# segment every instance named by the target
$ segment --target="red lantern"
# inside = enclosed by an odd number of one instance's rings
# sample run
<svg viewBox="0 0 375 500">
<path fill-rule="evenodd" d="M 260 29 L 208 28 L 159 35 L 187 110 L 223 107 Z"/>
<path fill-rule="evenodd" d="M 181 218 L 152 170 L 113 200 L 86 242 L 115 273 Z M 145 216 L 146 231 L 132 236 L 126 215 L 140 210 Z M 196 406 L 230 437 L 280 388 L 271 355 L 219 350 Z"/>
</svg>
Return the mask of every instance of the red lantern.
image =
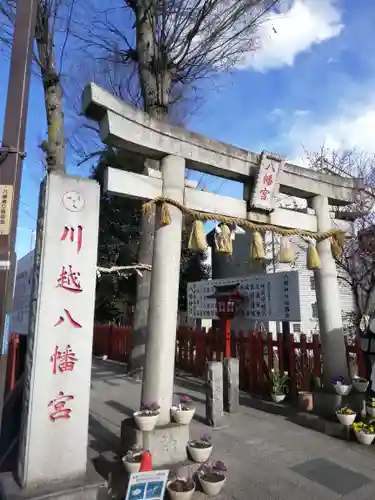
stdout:
<svg viewBox="0 0 375 500">
<path fill-rule="evenodd" d="M 216 298 L 217 316 L 219 317 L 225 337 L 225 357 L 231 357 L 231 320 L 242 310 L 245 298 L 245 297 L 241 295 L 238 289 L 238 284 L 233 285 L 215 286 L 216 292 L 207 298 Z"/>
</svg>

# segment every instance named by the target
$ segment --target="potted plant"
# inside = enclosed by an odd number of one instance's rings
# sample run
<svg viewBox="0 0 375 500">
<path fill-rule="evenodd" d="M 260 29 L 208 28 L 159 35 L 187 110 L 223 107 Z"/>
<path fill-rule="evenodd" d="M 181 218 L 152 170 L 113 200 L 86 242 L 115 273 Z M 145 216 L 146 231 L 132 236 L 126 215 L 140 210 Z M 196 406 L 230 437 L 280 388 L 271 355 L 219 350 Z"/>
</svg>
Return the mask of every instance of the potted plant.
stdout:
<svg viewBox="0 0 375 500">
<path fill-rule="evenodd" d="M 126 454 L 122 459 L 123 465 L 124 463 L 125 470 L 129 473 L 139 472 L 140 467 L 144 451 L 142 447 L 134 445 Z"/>
<path fill-rule="evenodd" d="M 171 411 L 172 418 L 179 424 L 186 425 L 190 423 L 195 413 L 195 409 L 192 405 L 191 399 L 188 395 L 184 395 L 180 397 L 180 402 L 178 406 L 172 406 Z"/>
<path fill-rule="evenodd" d="M 212 496 L 217 495 L 221 490 L 225 483 L 226 479 L 226 475 L 227 469 L 225 465 L 222 461 L 215 461 L 209 463 L 203 464 L 198 471 L 198 477 L 203 490 L 207 495 Z"/>
<path fill-rule="evenodd" d="M 195 482 L 190 478 L 177 478 L 167 483 L 167 490 L 171 500 L 190 500 L 195 492 Z"/>
<path fill-rule="evenodd" d="M 345 426 L 349 426 L 352 425 L 356 417 L 356 413 L 352 410 L 350 409 L 346 406 L 344 406 L 337 411 L 336 414 L 341 424 Z"/>
<path fill-rule="evenodd" d="M 366 402 L 366 410 L 369 415 L 374 418 L 375 418 L 375 399 L 374 397 L 370 397 Z"/>
<path fill-rule="evenodd" d="M 362 444 L 369 445 L 372 443 L 375 437 L 375 428 L 373 425 L 364 423 L 365 422 L 358 422 L 353 424 L 354 431 L 358 441 Z"/>
<path fill-rule="evenodd" d="M 363 393 L 366 392 L 367 388 L 368 388 L 369 382 L 367 379 L 356 376 L 352 378 L 352 384 L 354 388 L 357 392 Z"/>
<path fill-rule="evenodd" d="M 208 460 L 211 454 L 213 446 L 212 447 L 211 437 L 208 435 L 203 435 L 197 440 L 192 440 L 188 442 L 188 450 L 191 457 L 195 462 L 200 463 L 204 462 Z"/>
<path fill-rule="evenodd" d="M 289 379 L 287 371 L 282 374 L 278 371 L 273 370 L 272 368 L 271 373 L 271 381 L 272 389 L 271 396 L 274 402 L 278 403 L 284 400 L 286 396 L 286 393 L 288 389 L 288 381 Z"/>
<path fill-rule="evenodd" d="M 152 431 L 156 425 L 160 412 L 160 408 L 158 404 L 154 403 L 149 404 L 141 403 L 141 407 L 139 411 L 134 412 L 133 415 L 135 422 L 139 429 L 143 431 Z"/>
<path fill-rule="evenodd" d="M 313 390 L 320 387 L 320 382 L 318 377 L 316 377 L 312 374 L 311 373 L 310 380 L 310 390 L 306 391 L 298 391 L 298 399 L 299 407 L 304 411 L 312 411 L 313 409 Z"/>
<path fill-rule="evenodd" d="M 344 377 L 340 376 L 336 377 L 334 377 L 331 381 L 335 389 L 335 390 L 338 395 L 345 396 L 349 394 L 352 388 L 352 385 L 348 384 L 345 383 L 345 381 Z"/>
</svg>

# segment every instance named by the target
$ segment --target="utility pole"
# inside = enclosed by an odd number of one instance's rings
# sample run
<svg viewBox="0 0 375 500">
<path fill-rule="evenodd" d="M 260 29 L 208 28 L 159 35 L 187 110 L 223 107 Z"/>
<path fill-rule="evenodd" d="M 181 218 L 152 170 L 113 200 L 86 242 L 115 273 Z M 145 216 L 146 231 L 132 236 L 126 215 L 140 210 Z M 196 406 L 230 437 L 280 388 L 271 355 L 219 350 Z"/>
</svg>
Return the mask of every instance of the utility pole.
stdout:
<svg viewBox="0 0 375 500">
<path fill-rule="evenodd" d="M 0 350 L 0 409 L 3 413 L 4 390 L 8 348 L 9 321 L 12 307 L 15 264 L 16 260 L 15 247 L 23 159 L 25 156 L 24 147 L 28 107 L 30 78 L 37 9 L 37 0 L 17 0 L 16 16 L 11 55 L 9 82 L 2 142 L 0 150 Z"/>
</svg>

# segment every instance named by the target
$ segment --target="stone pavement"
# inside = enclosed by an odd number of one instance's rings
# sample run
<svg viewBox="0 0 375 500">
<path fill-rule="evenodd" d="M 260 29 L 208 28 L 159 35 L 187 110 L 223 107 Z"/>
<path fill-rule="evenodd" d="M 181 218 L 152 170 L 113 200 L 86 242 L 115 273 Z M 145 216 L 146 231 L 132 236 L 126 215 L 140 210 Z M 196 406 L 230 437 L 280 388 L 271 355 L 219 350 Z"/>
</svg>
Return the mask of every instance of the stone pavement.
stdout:
<svg viewBox="0 0 375 500">
<path fill-rule="evenodd" d="M 189 394 L 197 408 L 197 417 L 191 427 L 192 438 L 204 433 L 211 434 L 214 445 L 213 458 L 223 460 L 228 468 L 228 477 L 225 487 L 216 500 L 339 500 L 369 500 L 375 497 L 375 446 L 369 447 L 331 437 L 293 423 L 290 417 L 266 412 L 255 408 L 256 402 L 246 395 L 242 395 L 240 413 L 227 417 L 227 426 L 216 431 L 204 425 L 204 394 L 202 381 L 183 375 L 176 377 L 175 394 Z M 94 359 L 93 364 L 90 427 L 90 456 L 102 474 L 106 475 L 104 456 L 116 451 L 119 439 L 121 421 L 139 407 L 141 383 L 124 375 L 123 366 Z M 195 493 L 194 500 L 206 498 L 202 493 Z M 277 412 L 279 408 L 270 406 Z"/>
</svg>

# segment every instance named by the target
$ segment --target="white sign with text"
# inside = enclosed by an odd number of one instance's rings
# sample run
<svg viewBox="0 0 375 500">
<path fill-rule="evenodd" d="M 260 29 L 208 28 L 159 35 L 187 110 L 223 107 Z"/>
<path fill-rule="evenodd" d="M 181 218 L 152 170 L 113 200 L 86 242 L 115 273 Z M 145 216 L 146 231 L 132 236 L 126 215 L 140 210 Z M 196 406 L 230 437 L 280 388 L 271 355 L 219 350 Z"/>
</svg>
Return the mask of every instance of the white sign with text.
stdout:
<svg viewBox="0 0 375 500">
<path fill-rule="evenodd" d="M 275 199 L 279 192 L 278 177 L 284 166 L 284 160 L 280 157 L 271 153 L 262 152 L 260 164 L 250 202 L 251 207 L 269 212 L 275 209 Z"/>
<path fill-rule="evenodd" d="M 15 334 L 24 335 L 28 335 L 30 305 L 34 259 L 34 251 L 31 251 L 17 262 L 15 285 L 10 327 L 10 333 Z"/>
<path fill-rule="evenodd" d="M 217 286 L 232 285 L 238 285 L 238 290 L 245 299 L 244 306 L 238 317 L 251 320 L 276 321 L 301 321 L 298 271 L 288 271 L 269 274 L 254 275 L 247 277 L 208 280 L 189 283 L 187 288 L 188 304 L 188 315 L 193 318 L 206 318 L 217 319 L 216 310 L 216 299 L 208 298 L 208 296 L 214 294 Z"/>
</svg>

